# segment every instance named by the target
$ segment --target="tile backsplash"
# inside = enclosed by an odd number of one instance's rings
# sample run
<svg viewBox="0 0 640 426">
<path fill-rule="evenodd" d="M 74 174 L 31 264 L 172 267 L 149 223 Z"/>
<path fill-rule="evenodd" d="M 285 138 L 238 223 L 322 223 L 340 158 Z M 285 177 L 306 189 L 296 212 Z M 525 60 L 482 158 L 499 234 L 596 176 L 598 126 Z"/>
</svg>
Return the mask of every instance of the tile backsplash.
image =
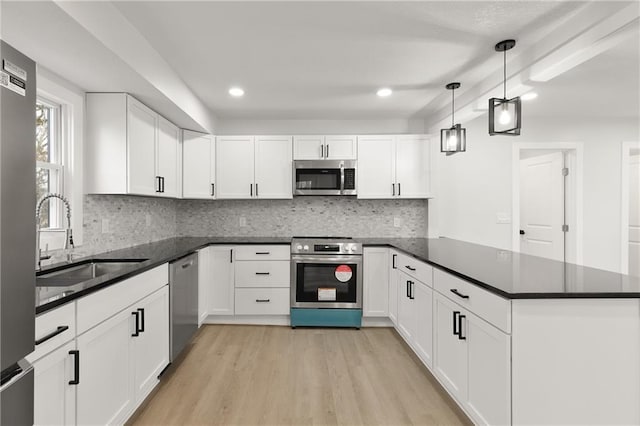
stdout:
<svg viewBox="0 0 640 426">
<path fill-rule="evenodd" d="M 251 236 L 338 235 L 358 237 L 427 237 L 427 200 L 359 200 L 354 198 L 313 196 L 315 197 L 296 197 L 291 200 L 182 200 L 177 203 L 177 231 L 179 236 Z M 398 225 L 394 226 L 394 218 Z"/>
<path fill-rule="evenodd" d="M 298 197 L 291 200 L 177 200 L 121 195 L 84 195 L 83 245 L 74 250 L 76 258 L 179 236 L 261 236 L 328 235 L 362 237 L 427 237 L 427 200 L 361 200 L 343 197 Z M 65 253 L 61 250 L 52 251 L 52 262 L 64 261 Z"/>
</svg>

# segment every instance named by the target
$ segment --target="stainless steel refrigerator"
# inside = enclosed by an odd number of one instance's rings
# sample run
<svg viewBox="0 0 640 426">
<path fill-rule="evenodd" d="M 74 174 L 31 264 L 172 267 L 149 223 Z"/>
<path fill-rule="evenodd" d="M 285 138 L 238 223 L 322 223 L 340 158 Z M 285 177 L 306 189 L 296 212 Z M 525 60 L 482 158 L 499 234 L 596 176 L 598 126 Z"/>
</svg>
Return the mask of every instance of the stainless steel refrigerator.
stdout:
<svg viewBox="0 0 640 426">
<path fill-rule="evenodd" d="M 35 113 L 36 91 L 36 67 L 34 62 L 0 39 L 0 269 L 0 366 L 1 374 L 0 397 L 0 425 L 33 425 L 34 376 L 32 367 L 23 359 L 34 350 L 35 304 L 35 204 L 36 200 L 35 165 Z"/>
</svg>

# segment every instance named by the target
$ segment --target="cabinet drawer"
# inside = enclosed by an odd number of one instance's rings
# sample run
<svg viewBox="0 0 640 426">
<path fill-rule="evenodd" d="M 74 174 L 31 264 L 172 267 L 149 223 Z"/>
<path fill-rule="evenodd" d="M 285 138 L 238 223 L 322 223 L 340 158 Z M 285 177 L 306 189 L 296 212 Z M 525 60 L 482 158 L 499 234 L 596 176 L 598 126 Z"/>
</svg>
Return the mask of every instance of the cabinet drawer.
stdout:
<svg viewBox="0 0 640 426">
<path fill-rule="evenodd" d="M 432 274 L 433 268 L 429 265 L 414 258 L 400 253 L 399 252 L 394 260 L 392 256 L 392 262 L 396 262 L 392 266 L 406 273 L 414 278 L 431 287 L 433 287 L 433 281 Z"/>
<path fill-rule="evenodd" d="M 163 286 L 168 284 L 168 264 L 164 264 L 160 266 L 113 285 L 77 300 L 77 322 L 78 334 L 82 333 L 119 312 L 157 290 Z"/>
<path fill-rule="evenodd" d="M 454 276 L 434 267 L 433 277 L 434 281 L 434 288 L 441 294 L 479 316 L 481 318 L 507 333 L 511 333 L 511 302 L 508 300 L 487 291 L 469 282 Z"/>
<path fill-rule="evenodd" d="M 237 288 L 235 291 L 235 315 L 288 315 L 290 307 L 290 292 L 288 288 Z"/>
<path fill-rule="evenodd" d="M 241 261 L 246 260 L 290 260 L 290 245 L 248 245 L 244 246 L 237 246 L 235 249 L 235 260 Z"/>
<path fill-rule="evenodd" d="M 37 316 L 35 322 L 35 341 L 41 343 L 36 343 L 34 351 L 29 357 L 30 362 L 35 361 L 63 344 L 68 342 L 76 337 L 76 306 L 75 302 L 71 302 Z"/>
<path fill-rule="evenodd" d="M 269 287 L 290 288 L 290 261 L 243 261 L 235 263 L 236 271 L 235 287 Z"/>
</svg>

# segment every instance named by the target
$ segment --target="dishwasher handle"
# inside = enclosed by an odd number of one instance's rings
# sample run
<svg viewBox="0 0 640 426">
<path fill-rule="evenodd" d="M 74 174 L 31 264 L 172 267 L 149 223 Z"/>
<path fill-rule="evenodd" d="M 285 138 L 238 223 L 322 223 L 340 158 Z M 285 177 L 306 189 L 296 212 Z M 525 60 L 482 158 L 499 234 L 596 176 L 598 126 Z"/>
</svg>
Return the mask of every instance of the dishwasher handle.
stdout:
<svg viewBox="0 0 640 426">
<path fill-rule="evenodd" d="M 188 268 L 194 264 L 193 260 L 191 260 L 181 265 L 181 268 L 184 269 Z"/>
</svg>

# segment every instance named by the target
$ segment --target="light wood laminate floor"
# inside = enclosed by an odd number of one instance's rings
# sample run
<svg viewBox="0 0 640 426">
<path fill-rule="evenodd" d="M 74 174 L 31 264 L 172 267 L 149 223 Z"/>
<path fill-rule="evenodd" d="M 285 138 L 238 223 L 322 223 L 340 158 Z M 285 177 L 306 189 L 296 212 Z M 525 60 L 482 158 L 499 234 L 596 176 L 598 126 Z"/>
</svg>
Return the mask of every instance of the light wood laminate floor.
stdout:
<svg viewBox="0 0 640 426">
<path fill-rule="evenodd" d="M 391 328 L 335 329 L 297 328 L 270 326 L 206 325 L 199 331 L 191 346 L 167 372 L 152 395 L 129 422 L 136 425 L 198 424 L 242 425 L 409 425 L 452 425 L 471 424 L 427 370 Z"/>
</svg>

